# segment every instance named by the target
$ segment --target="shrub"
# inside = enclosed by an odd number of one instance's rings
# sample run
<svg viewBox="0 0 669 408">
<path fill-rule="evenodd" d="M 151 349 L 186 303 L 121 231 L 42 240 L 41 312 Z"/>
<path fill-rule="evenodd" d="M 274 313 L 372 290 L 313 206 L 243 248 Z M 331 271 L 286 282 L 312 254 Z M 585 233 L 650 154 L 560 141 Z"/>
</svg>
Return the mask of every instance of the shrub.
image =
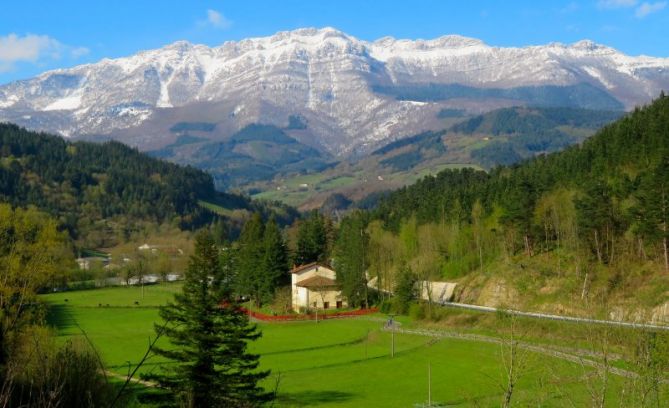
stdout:
<svg viewBox="0 0 669 408">
<path fill-rule="evenodd" d="M 426 309 L 424 304 L 419 303 L 415 303 L 410 305 L 409 310 L 409 316 L 414 319 L 417 320 L 424 320 L 426 316 Z"/>
<path fill-rule="evenodd" d="M 35 327 L 25 331 L 9 365 L 18 369 L 13 371 L 15 388 L 12 393 L 10 406 L 43 406 L 88 407 L 103 406 L 110 400 L 113 389 L 105 380 L 101 373 L 98 358 L 90 346 L 82 341 L 68 341 L 62 346 L 57 346 L 54 337 L 50 331 L 42 327 Z"/>
</svg>

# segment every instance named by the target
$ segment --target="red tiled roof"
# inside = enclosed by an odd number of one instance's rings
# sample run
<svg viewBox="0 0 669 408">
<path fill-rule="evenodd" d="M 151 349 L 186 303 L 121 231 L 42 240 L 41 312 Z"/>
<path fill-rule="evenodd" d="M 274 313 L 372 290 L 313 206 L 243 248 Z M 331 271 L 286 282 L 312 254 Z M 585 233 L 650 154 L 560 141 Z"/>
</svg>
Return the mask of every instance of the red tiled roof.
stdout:
<svg viewBox="0 0 669 408">
<path fill-rule="evenodd" d="M 290 272 L 291 273 L 298 273 L 316 266 L 322 267 L 330 269 L 328 266 L 317 262 L 313 262 L 311 263 L 294 267 Z"/>
<path fill-rule="evenodd" d="M 338 285 L 336 281 L 332 279 L 326 277 L 320 276 L 313 276 L 313 277 L 306 279 L 296 283 L 295 285 L 300 287 L 311 288 L 324 288 L 337 287 Z"/>
</svg>

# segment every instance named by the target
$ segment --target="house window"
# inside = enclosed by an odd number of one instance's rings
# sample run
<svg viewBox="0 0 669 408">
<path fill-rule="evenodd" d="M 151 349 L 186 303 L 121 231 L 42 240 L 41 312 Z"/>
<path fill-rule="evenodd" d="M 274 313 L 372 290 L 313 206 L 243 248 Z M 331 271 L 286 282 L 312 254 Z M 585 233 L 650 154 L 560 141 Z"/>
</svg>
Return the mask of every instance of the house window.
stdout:
<svg viewBox="0 0 669 408">
<path fill-rule="evenodd" d="M 336 301 L 336 307 L 337 309 L 341 309 L 343 305 L 342 306 L 342 301 Z"/>
<path fill-rule="evenodd" d="M 313 307 L 316 308 L 317 306 L 317 302 L 313 302 Z"/>
<path fill-rule="evenodd" d="M 328 309 L 329 307 L 329 302 L 324 302 L 323 305 L 323 309 Z"/>
</svg>

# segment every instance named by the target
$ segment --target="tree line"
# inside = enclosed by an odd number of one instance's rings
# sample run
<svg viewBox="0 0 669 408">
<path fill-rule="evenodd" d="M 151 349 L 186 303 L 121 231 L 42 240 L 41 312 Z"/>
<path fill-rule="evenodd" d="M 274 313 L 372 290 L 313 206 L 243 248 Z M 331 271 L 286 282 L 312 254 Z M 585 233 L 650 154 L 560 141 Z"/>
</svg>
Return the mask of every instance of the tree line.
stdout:
<svg viewBox="0 0 669 408">
<path fill-rule="evenodd" d="M 548 253 L 556 258 L 579 262 L 584 270 L 597 269 L 597 265 L 622 271 L 624 262 L 653 263 L 660 270 L 669 271 L 668 229 L 669 215 L 669 99 L 663 94 L 650 105 L 637 109 L 599 131 L 591 138 L 562 152 L 539 156 L 512 166 L 500 166 L 487 173 L 471 169 L 445 170 L 434 176 L 427 176 L 413 185 L 402 188 L 382 198 L 376 207 L 365 214 L 365 230 L 370 236 L 366 256 L 370 272 L 380 277 L 379 284 L 391 291 L 399 279 L 399 272 L 408 266 L 415 276 L 435 279 L 458 278 L 476 270 L 485 271 L 486 265 L 497 260 Z M 615 286 L 618 278 L 612 276 L 609 285 Z M 343 226 L 360 215 L 353 215 Z M 557 273 L 562 273 L 558 262 Z"/>
<path fill-rule="evenodd" d="M 0 204 L 0 406 L 104 406 L 113 394 L 113 388 L 103 378 L 95 351 L 85 342 L 69 340 L 63 344 L 56 342 L 55 335 L 46 327 L 45 307 L 38 302 L 37 294 L 41 289 L 52 286 L 52 282 L 59 279 L 64 270 L 68 270 L 73 262 L 73 249 L 67 234 L 59 231 L 57 222 L 48 215 L 33 209 L 13 209 L 7 204 Z"/>
<path fill-rule="evenodd" d="M 292 222 L 296 215 L 295 210 L 272 203 L 254 202 L 244 196 L 216 191 L 211 175 L 189 166 L 181 166 L 151 157 L 119 142 L 111 141 L 103 143 L 71 142 L 57 136 L 29 131 L 12 124 L 0 124 L 0 201 L 21 207 L 33 205 L 55 217 L 74 239 L 89 247 L 109 247 L 120 241 L 124 242 L 144 224 L 170 224 L 185 230 L 195 229 L 208 225 L 214 220 L 227 218 L 202 207 L 201 200 L 214 203 L 221 207 L 261 212 L 266 215 L 276 210 L 280 223 Z M 238 233 L 236 222 L 229 222 L 228 233 L 233 236 Z"/>
</svg>

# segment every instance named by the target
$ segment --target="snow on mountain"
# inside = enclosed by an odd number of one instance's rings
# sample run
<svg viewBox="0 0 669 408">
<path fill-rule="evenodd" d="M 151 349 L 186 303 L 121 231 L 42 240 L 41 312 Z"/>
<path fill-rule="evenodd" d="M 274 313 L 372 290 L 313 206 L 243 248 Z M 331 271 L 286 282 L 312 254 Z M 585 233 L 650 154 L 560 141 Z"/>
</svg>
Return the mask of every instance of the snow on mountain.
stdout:
<svg viewBox="0 0 669 408">
<path fill-rule="evenodd" d="M 372 42 L 362 41 L 332 28 L 316 29 L 308 28 L 209 47 L 181 41 L 156 50 L 145 51 L 126 58 L 104 59 L 96 63 L 43 73 L 37 77 L 0 86 L 0 121 L 12 121 L 30 128 L 57 132 L 70 136 L 109 135 L 145 148 L 165 145 L 173 140 L 168 129 L 177 121 L 201 121 L 217 123 L 217 136 L 223 137 L 250 123 L 259 122 L 285 126 L 290 115 L 298 115 L 306 121 L 308 130 L 295 135 L 303 142 L 339 155 L 368 150 L 384 141 L 438 126 L 435 114 L 443 107 L 456 107 L 478 112 L 499 107 L 526 103 L 527 87 L 576 87 L 586 84 L 584 99 L 592 94 L 628 109 L 647 101 L 669 86 L 669 58 L 631 57 L 605 46 L 583 41 L 568 45 L 556 43 L 518 48 L 491 47 L 480 40 L 452 35 L 430 40 L 401 40 L 388 37 Z M 576 100 L 576 94 L 565 94 L 564 101 Z"/>
</svg>

